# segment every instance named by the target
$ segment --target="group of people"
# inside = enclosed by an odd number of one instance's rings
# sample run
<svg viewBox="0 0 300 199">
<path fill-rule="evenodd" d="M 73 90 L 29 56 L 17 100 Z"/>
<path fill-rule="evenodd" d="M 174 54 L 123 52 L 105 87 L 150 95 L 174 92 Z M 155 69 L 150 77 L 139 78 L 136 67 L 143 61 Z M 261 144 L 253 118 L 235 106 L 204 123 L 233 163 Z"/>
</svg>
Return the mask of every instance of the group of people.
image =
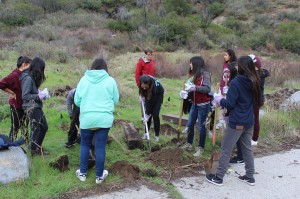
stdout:
<svg viewBox="0 0 300 199">
<path fill-rule="evenodd" d="M 215 94 L 214 103 L 223 109 L 221 118 L 227 123 L 221 146 L 220 163 L 216 174 L 205 176 L 208 181 L 217 185 L 221 185 L 229 163 L 233 161 L 230 154 L 237 143 L 238 155 L 235 160 L 246 162 L 246 175 L 238 177 L 251 185 L 255 184 L 254 176 L 254 163 L 252 145 L 256 143 L 259 135 L 259 109 L 263 103 L 264 78 L 269 76 L 269 72 L 261 67 L 261 59 L 255 55 L 243 56 L 237 58 L 233 50 L 227 49 L 224 54 L 223 76 L 220 85 L 220 94 Z M 113 114 L 115 106 L 119 100 L 119 93 L 116 82 L 109 74 L 105 60 L 98 58 L 92 64 L 90 70 L 86 71 L 76 87 L 69 92 L 67 98 L 68 113 L 71 119 L 70 129 L 68 133 L 68 140 L 65 145 L 68 149 L 75 144 L 77 139 L 77 133 L 80 128 L 80 168 L 75 172 L 80 181 L 85 181 L 87 176 L 89 153 L 92 143 L 95 147 L 96 161 L 96 184 L 100 183 L 108 176 L 108 171 L 104 169 L 104 165 L 106 153 L 106 143 L 109 131 L 112 126 L 114 118 Z M 43 112 L 43 101 L 50 97 L 47 90 L 39 90 L 40 86 L 46 79 L 44 72 L 46 64 L 41 58 L 37 57 L 32 60 L 22 56 L 17 60 L 17 69 L 0 81 L 0 88 L 10 94 L 11 128 L 9 136 L 12 140 L 16 140 L 19 129 L 23 129 L 22 134 L 30 144 L 31 155 L 44 155 L 48 152 L 41 147 L 48 128 L 46 118 Z M 204 59 L 200 56 L 195 56 L 190 59 L 189 76 L 184 90 L 180 92 L 181 98 L 186 99 L 188 95 L 192 96 L 187 128 L 187 140 L 182 148 L 191 151 L 195 134 L 194 127 L 197 119 L 200 137 L 194 156 L 200 156 L 205 148 L 206 132 L 205 122 L 211 109 L 211 74 L 206 67 Z M 140 58 L 136 66 L 135 77 L 138 92 L 145 105 L 145 113 L 142 118 L 149 130 L 153 119 L 155 135 L 155 141 L 159 142 L 160 126 L 160 112 L 164 96 L 164 89 L 161 83 L 155 76 L 155 63 L 152 57 L 153 50 L 147 47 L 144 51 L 145 55 Z M 30 124 L 30 137 L 26 131 L 28 123 Z M 146 132 L 143 138 L 147 139 Z"/>
</svg>

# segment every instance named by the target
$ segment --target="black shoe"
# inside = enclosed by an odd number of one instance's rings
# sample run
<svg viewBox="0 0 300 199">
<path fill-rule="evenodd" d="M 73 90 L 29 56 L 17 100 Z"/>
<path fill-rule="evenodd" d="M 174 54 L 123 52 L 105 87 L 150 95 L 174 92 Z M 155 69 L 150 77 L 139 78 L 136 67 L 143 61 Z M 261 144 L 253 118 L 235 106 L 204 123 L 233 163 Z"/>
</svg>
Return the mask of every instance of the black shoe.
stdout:
<svg viewBox="0 0 300 199">
<path fill-rule="evenodd" d="M 222 186 L 223 184 L 223 180 L 218 178 L 216 175 L 212 174 L 207 174 L 206 176 L 206 180 L 211 183 L 218 186 Z"/>
<path fill-rule="evenodd" d="M 76 139 L 75 141 L 67 141 L 69 142 L 65 143 L 65 147 L 67 148 L 71 148 L 73 146 L 77 143 Z"/>
<path fill-rule="evenodd" d="M 255 184 L 255 179 L 253 178 L 248 178 L 248 177 L 244 175 L 245 176 L 239 176 L 238 178 L 239 180 L 248 184 L 252 186 L 256 185 Z"/>
<path fill-rule="evenodd" d="M 244 165 L 245 164 L 243 159 L 239 160 L 241 159 L 237 159 L 237 157 L 233 157 L 235 158 L 231 158 L 229 163 L 232 164 L 239 164 Z"/>
</svg>

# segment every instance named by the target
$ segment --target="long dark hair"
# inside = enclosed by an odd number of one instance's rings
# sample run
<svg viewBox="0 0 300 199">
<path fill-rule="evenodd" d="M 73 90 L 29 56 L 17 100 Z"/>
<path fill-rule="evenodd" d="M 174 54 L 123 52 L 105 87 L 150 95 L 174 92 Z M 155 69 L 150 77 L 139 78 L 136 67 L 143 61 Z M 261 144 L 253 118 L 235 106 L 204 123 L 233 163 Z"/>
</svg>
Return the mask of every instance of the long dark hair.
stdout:
<svg viewBox="0 0 300 199">
<path fill-rule="evenodd" d="M 42 83 L 46 80 L 44 73 L 45 67 L 45 63 L 41 58 L 37 57 L 35 57 L 32 61 L 28 70 L 29 72 L 29 74 L 33 79 L 37 88 L 39 88 Z"/>
<path fill-rule="evenodd" d="M 91 70 L 104 70 L 108 73 L 107 63 L 106 63 L 104 59 L 100 58 L 96 58 L 98 59 L 95 59 L 93 63 L 92 62 Z"/>
<path fill-rule="evenodd" d="M 148 99 L 146 100 L 150 100 L 152 96 L 152 93 L 154 85 L 152 78 L 148 75 L 142 75 L 141 77 L 140 75 L 139 81 L 140 79 L 139 86 L 139 94 L 144 97 Z M 141 86 L 142 83 L 149 85 L 149 88 L 147 89 L 143 89 Z"/>
<path fill-rule="evenodd" d="M 234 50 L 230 49 L 227 49 L 225 52 L 230 56 L 230 60 L 228 62 L 230 63 L 237 60 L 236 54 L 235 54 Z"/>
<path fill-rule="evenodd" d="M 256 70 L 255 71 L 255 66 L 253 62 L 251 57 L 247 56 L 242 56 L 237 60 L 238 68 L 238 74 L 241 75 L 247 76 L 251 81 L 253 86 L 252 89 L 252 90 L 254 94 L 254 105 L 259 106 L 259 107 L 262 106 L 261 96 L 260 85 L 260 78 Z"/>
<path fill-rule="evenodd" d="M 193 68 L 191 72 L 193 76 L 193 81 L 196 86 L 198 79 L 202 76 L 203 72 L 207 69 L 206 68 L 203 58 L 200 56 L 195 56 L 190 59 L 190 63 L 192 64 Z"/>
</svg>

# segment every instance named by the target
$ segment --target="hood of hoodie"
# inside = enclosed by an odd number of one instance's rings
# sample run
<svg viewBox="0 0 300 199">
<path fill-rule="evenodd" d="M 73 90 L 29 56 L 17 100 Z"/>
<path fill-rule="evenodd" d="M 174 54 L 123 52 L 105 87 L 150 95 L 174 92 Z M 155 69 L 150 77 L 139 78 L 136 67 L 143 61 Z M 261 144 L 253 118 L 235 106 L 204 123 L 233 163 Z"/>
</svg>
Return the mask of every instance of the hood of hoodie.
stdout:
<svg viewBox="0 0 300 199">
<path fill-rule="evenodd" d="M 29 69 L 25 70 L 21 73 L 20 78 L 20 80 L 24 79 L 25 77 L 29 76 L 29 71 L 27 70 Z"/>
<path fill-rule="evenodd" d="M 248 90 L 252 90 L 253 85 L 251 81 L 247 76 L 241 75 L 237 75 L 236 78 L 241 85 L 246 89 Z"/>
<path fill-rule="evenodd" d="M 85 76 L 89 82 L 94 83 L 92 84 L 96 84 L 100 82 L 104 79 L 108 77 L 110 75 L 104 70 L 89 70 L 85 72 Z"/>
</svg>

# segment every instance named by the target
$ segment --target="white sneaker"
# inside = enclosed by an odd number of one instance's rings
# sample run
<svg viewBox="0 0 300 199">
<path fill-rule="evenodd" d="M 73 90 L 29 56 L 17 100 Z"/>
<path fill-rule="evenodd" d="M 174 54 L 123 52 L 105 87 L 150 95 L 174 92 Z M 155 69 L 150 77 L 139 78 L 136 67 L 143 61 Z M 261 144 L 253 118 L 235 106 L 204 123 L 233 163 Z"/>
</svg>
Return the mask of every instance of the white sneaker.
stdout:
<svg viewBox="0 0 300 199">
<path fill-rule="evenodd" d="M 189 129 L 188 127 L 184 127 L 186 128 L 182 130 L 183 135 L 184 134 L 187 134 Z"/>
<path fill-rule="evenodd" d="M 252 146 L 256 146 L 258 143 L 258 141 L 255 141 L 251 140 L 251 144 Z"/>
<path fill-rule="evenodd" d="M 147 140 L 147 134 L 145 133 L 142 137 L 142 139 Z"/>
<path fill-rule="evenodd" d="M 199 147 L 198 148 L 197 146 L 196 151 L 193 155 L 193 156 L 198 157 L 202 154 L 203 150 L 203 148 Z"/>
<path fill-rule="evenodd" d="M 193 150 L 192 149 L 192 145 L 191 144 L 187 142 L 188 143 L 185 143 L 182 147 L 182 149 L 189 151 Z"/>
<path fill-rule="evenodd" d="M 77 178 L 81 181 L 86 181 L 86 174 L 81 173 L 79 168 L 77 171 L 76 169 L 76 173 L 75 171 Z"/>
<path fill-rule="evenodd" d="M 159 136 L 155 136 L 155 141 L 158 142 L 159 140 Z"/>
<path fill-rule="evenodd" d="M 95 179 L 96 184 L 101 184 L 103 181 L 108 175 L 108 171 L 107 170 L 103 170 L 103 175 L 100 177 L 96 177 L 96 181 Z"/>
</svg>

